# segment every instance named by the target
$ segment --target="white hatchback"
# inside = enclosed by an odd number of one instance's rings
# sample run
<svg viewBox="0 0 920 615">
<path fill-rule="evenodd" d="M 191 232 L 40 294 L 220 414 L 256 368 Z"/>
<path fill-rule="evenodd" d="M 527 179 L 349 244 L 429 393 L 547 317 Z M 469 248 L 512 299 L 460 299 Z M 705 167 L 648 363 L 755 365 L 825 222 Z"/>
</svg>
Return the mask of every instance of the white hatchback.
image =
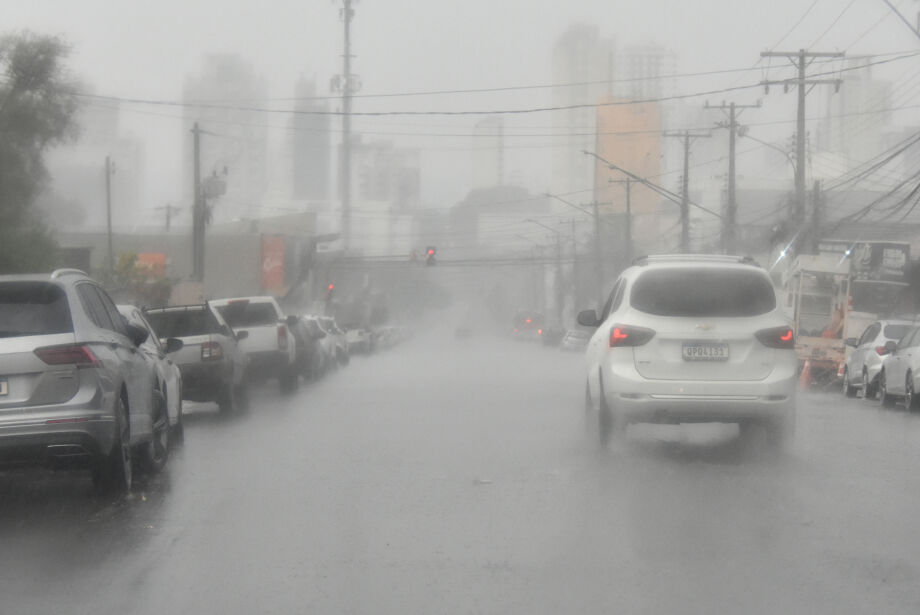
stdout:
<svg viewBox="0 0 920 615">
<path fill-rule="evenodd" d="M 793 332 L 776 299 L 774 287 L 768 273 L 749 258 L 714 255 L 645 256 L 619 276 L 600 315 L 591 309 L 578 314 L 579 325 L 597 327 L 586 349 L 585 409 L 589 428 L 605 446 L 613 434 L 623 433 L 629 423 L 669 423 L 724 422 L 738 423 L 744 433 L 752 426 L 763 427 L 769 444 L 778 449 L 794 432 L 797 359 Z"/>
</svg>

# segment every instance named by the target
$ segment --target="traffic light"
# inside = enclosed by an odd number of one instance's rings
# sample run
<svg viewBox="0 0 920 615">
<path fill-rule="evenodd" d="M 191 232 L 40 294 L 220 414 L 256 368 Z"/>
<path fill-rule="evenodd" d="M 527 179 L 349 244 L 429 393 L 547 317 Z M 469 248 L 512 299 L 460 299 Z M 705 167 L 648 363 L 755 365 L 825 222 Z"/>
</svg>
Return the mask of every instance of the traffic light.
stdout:
<svg viewBox="0 0 920 615">
<path fill-rule="evenodd" d="M 426 255 L 425 264 L 427 266 L 432 266 L 436 264 L 436 247 L 429 246 L 426 251 Z"/>
<path fill-rule="evenodd" d="M 327 290 L 326 297 L 326 301 L 329 301 L 332 297 L 334 289 L 334 285 L 333 283 L 329 283 Z"/>
</svg>

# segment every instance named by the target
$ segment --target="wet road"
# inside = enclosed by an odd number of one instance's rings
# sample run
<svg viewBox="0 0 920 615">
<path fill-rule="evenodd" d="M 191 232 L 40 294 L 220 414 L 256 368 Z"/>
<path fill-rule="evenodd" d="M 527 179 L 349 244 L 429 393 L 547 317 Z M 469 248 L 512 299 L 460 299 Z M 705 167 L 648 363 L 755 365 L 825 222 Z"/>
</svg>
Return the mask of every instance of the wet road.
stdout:
<svg viewBox="0 0 920 615">
<path fill-rule="evenodd" d="M 802 396 L 797 439 L 789 455 L 776 461 L 737 446 L 733 426 L 634 428 L 627 445 L 600 452 L 584 444 L 581 357 L 535 346 L 433 335 L 374 356 L 356 358 L 349 367 L 286 398 L 267 385 L 246 417 L 222 421 L 208 404 L 190 408 L 185 439 L 162 475 L 139 485 L 126 501 L 93 498 L 88 477 L 32 472 L 0 473 L 0 613 L 43 613 L 783 613 L 920 613 L 920 417 L 835 393 Z"/>
</svg>

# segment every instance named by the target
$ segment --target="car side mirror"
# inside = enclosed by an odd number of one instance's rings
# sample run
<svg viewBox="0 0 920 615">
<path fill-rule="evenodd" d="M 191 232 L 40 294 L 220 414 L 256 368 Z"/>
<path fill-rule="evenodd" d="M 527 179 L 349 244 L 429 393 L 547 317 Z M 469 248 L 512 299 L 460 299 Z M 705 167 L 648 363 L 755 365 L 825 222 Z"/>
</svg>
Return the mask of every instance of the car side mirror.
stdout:
<svg viewBox="0 0 920 615">
<path fill-rule="evenodd" d="M 885 343 L 885 348 L 889 354 L 894 352 L 897 348 L 897 344 L 894 340 L 890 340 Z"/>
<path fill-rule="evenodd" d="M 853 337 L 849 338 L 846 338 L 844 342 L 846 346 L 856 347 L 857 345 L 857 338 Z"/>
<path fill-rule="evenodd" d="M 325 338 L 327 336 L 325 332 L 321 331 L 317 331 L 314 335 L 314 339 L 318 339 L 317 340 Z"/>
<path fill-rule="evenodd" d="M 126 332 L 128 337 L 135 346 L 140 346 L 146 341 L 149 335 L 149 331 L 145 328 L 132 323 L 126 323 Z"/>
<path fill-rule="evenodd" d="M 248 330 L 242 330 L 238 332 L 234 336 L 237 341 L 240 341 L 245 339 L 248 338 L 249 334 Z"/>
<path fill-rule="evenodd" d="M 597 327 L 601 324 L 598 319 L 596 311 L 592 309 L 593 310 L 585 310 L 578 313 L 577 318 L 578 324 L 587 327 Z"/>
<path fill-rule="evenodd" d="M 183 340 L 173 337 L 166 339 L 165 350 L 167 354 L 176 352 L 180 350 L 185 346 Z"/>
<path fill-rule="evenodd" d="M 288 315 L 285 320 L 286 324 L 289 326 L 294 326 L 299 322 L 299 318 L 295 315 Z"/>
</svg>

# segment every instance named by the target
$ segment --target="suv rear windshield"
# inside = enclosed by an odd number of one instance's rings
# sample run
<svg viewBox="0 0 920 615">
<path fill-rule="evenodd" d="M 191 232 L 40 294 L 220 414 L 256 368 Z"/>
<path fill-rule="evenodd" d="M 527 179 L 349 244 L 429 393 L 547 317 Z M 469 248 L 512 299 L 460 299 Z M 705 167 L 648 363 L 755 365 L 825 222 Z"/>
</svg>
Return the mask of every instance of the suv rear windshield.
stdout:
<svg viewBox="0 0 920 615">
<path fill-rule="evenodd" d="M 894 340 L 899 340 L 914 326 L 909 324 L 889 324 L 884 327 L 884 336 L 889 339 Z"/>
<path fill-rule="evenodd" d="M 641 275 L 634 284 L 630 299 L 633 308 L 652 315 L 698 317 L 746 317 L 765 314 L 776 308 L 774 287 L 766 276 L 755 271 L 711 268 L 692 269 L 682 268 L 650 270 Z"/>
<path fill-rule="evenodd" d="M 220 326 L 217 320 L 210 311 L 202 307 L 176 310 L 152 311 L 145 313 L 148 320 L 160 338 L 183 337 L 220 333 Z"/>
<path fill-rule="evenodd" d="M 250 302 L 239 302 L 217 307 L 218 311 L 230 327 L 234 328 L 269 325 L 274 325 L 278 323 L 279 317 L 272 303 L 262 302 L 258 303 Z"/>
<path fill-rule="evenodd" d="M 0 282 L 0 338 L 65 333 L 73 332 L 73 327 L 70 310 L 65 291 L 57 285 L 44 282 L 23 282 Z"/>
</svg>

